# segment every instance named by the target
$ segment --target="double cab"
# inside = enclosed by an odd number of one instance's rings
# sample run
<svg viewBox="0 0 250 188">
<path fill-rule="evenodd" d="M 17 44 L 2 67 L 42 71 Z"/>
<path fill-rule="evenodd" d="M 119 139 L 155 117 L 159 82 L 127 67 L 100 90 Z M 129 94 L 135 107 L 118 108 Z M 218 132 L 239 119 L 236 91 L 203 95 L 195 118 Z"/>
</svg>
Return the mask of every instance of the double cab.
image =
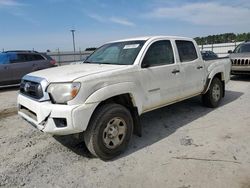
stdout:
<svg viewBox="0 0 250 188">
<path fill-rule="evenodd" d="M 115 157 L 125 150 L 128 145 L 133 133 L 141 136 L 141 130 L 140 115 L 149 111 L 163 107 L 198 95 L 202 95 L 202 99 L 205 105 L 212 108 L 217 107 L 225 94 L 225 85 L 230 79 L 231 64 L 229 59 L 217 59 L 209 61 L 204 61 L 196 43 L 192 38 L 169 36 L 154 36 L 150 37 L 143 37 L 114 41 L 105 44 L 93 52 L 82 64 L 62 66 L 58 67 L 31 73 L 23 77 L 20 88 L 18 99 L 19 114 L 39 130 L 56 135 L 64 135 L 80 133 L 82 134 L 87 147 L 92 154 L 104 160 L 107 160 Z"/>
</svg>

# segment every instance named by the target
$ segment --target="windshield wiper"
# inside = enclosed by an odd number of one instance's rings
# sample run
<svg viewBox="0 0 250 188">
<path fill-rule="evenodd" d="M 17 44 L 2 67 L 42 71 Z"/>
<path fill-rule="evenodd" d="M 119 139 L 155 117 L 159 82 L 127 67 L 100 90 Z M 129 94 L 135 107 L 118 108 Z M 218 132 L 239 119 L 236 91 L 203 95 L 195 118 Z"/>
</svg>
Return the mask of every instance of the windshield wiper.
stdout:
<svg viewBox="0 0 250 188">
<path fill-rule="evenodd" d="M 85 61 L 83 63 L 93 64 L 95 62 Z"/>
<path fill-rule="evenodd" d="M 113 64 L 115 63 L 103 62 L 97 62 L 95 63 L 102 64 Z"/>
<path fill-rule="evenodd" d="M 95 64 L 113 64 L 116 65 L 114 63 L 106 62 L 94 62 L 88 61 L 84 61 L 84 63 Z"/>
</svg>

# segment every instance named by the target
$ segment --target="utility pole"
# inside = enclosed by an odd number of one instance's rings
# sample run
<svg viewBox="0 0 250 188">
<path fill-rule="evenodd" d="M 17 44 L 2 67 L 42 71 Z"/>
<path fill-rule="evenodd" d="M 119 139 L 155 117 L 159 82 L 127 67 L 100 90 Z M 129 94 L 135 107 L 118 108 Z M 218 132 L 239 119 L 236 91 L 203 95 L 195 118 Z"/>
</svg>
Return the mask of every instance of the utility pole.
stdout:
<svg viewBox="0 0 250 188">
<path fill-rule="evenodd" d="M 73 32 L 72 33 L 73 44 L 74 54 L 75 52 L 75 34 L 74 36 L 75 30 L 73 29 L 69 31 Z"/>
</svg>

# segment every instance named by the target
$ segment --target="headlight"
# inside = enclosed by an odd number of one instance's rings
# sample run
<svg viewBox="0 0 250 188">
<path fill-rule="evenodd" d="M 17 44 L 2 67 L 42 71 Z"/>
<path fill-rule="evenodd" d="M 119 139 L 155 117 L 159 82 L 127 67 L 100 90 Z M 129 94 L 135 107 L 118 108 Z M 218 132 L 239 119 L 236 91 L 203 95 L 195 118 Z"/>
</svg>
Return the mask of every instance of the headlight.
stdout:
<svg viewBox="0 0 250 188">
<path fill-rule="evenodd" d="M 80 88 L 80 83 L 53 83 L 48 86 L 47 91 L 50 95 L 52 99 L 53 102 L 61 104 L 64 104 L 73 99 L 77 94 Z"/>
</svg>

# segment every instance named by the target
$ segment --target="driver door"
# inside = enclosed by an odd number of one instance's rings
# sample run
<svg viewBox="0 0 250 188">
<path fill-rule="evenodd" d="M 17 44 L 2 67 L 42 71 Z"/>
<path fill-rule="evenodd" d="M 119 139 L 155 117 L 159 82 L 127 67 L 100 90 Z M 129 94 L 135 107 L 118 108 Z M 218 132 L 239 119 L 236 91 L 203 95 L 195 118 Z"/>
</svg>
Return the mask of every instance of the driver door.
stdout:
<svg viewBox="0 0 250 188">
<path fill-rule="evenodd" d="M 146 53 L 142 62 L 142 69 L 141 73 L 142 81 L 145 93 L 145 101 L 143 105 L 143 111 L 149 111 L 156 108 L 163 106 L 177 99 L 180 92 L 179 86 L 180 84 L 180 71 L 179 66 L 176 62 L 174 56 L 172 44 L 170 40 L 160 40 L 151 44 Z"/>
</svg>

